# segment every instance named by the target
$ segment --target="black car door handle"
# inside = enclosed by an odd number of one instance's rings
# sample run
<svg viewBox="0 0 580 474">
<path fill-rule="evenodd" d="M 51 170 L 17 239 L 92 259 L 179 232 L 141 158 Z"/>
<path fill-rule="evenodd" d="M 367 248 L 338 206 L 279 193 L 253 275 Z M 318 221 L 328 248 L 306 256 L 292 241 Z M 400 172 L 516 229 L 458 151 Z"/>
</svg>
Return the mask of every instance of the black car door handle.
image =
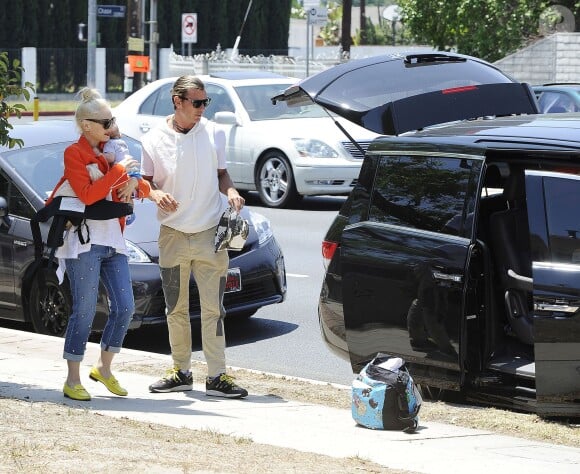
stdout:
<svg viewBox="0 0 580 474">
<path fill-rule="evenodd" d="M 433 270 L 432 273 L 433 278 L 437 280 L 454 282 L 457 283 L 461 283 L 463 280 L 463 275 L 459 274 L 449 274 L 439 271 Z"/>
<path fill-rule="evenodd" d="M 535 303 L 534 308 L 535 311 L 555 312 L 570 313 L 576 313 L 580 308 L 579 306 L 573 306 L 565 304 Z"/>
</svg>

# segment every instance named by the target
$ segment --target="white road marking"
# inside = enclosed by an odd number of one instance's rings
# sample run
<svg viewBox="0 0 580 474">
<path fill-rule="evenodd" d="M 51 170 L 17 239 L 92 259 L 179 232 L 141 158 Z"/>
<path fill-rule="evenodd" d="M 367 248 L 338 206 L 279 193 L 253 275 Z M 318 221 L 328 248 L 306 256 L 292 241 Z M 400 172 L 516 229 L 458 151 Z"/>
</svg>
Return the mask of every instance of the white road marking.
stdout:
<svg viewBox="0 0 580 474">
<path fill-rule="evenodd" d="M 302 274 L 287 273 L 286 276 L 288 277 L 303 278 L 307 278 L 310 276 Z"/>
</svg>

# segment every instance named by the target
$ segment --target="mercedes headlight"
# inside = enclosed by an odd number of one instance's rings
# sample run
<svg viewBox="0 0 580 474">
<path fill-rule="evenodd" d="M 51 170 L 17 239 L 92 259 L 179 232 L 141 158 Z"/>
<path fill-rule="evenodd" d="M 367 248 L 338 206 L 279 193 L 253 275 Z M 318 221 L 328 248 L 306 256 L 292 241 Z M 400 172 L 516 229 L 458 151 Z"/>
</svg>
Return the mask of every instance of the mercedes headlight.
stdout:
<svg viewBox="0 0 580 474">
<path fill-rule="evenodd" d="M 147 254 L 139 247 L 135 244 L 129 241 L 130 240 L 125 240 L 126 245 L 128 253 L 128 263 L 151 263 L 151 260 Z"/>
<path fill-rule="evenodd" d="M 266 217 L 260 214 L 249 211 L 251 222 L 258 236 L 259 245 L 261 245 L 271 238 L 273 235 L 273 231 L 271 227 L 270 222 Z"/>
<path fill-rule="evenodd" d="M 335 158 L 339 156 L 337 152 L 332 147 L 320 140 L 316 139 L 296 138 L 292 139 L 299 154 L 303 157 L 326 158 Z"/>
</svg>

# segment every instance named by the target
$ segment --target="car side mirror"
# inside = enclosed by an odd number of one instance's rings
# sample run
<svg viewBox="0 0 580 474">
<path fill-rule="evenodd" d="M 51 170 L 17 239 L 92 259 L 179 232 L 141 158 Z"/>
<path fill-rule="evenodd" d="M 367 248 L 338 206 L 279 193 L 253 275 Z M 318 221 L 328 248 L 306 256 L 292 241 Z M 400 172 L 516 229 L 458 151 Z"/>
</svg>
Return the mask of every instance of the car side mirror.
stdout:
<svg viewBox="0 0 580 474">
<path fill-rule="evenodd" d="M 231 112 L 223 111 L 219 112 L 216 112 L 214 116 L 214 121 L 219 124 L 236 125 L 238 125 L 237 119 L 235 113 Z"/>
</svg>

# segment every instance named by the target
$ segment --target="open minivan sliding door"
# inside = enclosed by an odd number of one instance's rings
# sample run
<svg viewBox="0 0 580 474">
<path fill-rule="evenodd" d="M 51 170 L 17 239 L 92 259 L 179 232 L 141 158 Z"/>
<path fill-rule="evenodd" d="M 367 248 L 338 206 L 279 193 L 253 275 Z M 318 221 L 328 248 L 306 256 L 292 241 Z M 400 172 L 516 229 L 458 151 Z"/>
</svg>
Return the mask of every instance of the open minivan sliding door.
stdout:
<svg viewBox="0 0 580 474">
<path fill-rule="evenodd" d="M 544 416 L 580 416 L 580 217 L 577 211 L 577 205 L 580 201 L 580 176 L 573 174 L 532 171 L 526 172 L 526 193 L 533 265 L 533 299 L 534 307 L 533 320 L 537 413 Z"/>
<path fill-rule="evenodd" d="M 472 248 L 473 216 L 482 161 L 449 156 L 429 156 L 428 152 L 413 157 L 407 152 L 400 155 L 379 157 L 369 200 L 368 214 L 355 217 L 344 229 L 341 242 L 342 288 L 346 338 L 353 368 L 358 368 L 380 351 L 402 357 L 407 361 L 415 380 L 419 383 L 444 389 L 459 390 L 462 384 L 462 347 L 465 332 L 464 313 L 468 261 Z"/>
</svg>

